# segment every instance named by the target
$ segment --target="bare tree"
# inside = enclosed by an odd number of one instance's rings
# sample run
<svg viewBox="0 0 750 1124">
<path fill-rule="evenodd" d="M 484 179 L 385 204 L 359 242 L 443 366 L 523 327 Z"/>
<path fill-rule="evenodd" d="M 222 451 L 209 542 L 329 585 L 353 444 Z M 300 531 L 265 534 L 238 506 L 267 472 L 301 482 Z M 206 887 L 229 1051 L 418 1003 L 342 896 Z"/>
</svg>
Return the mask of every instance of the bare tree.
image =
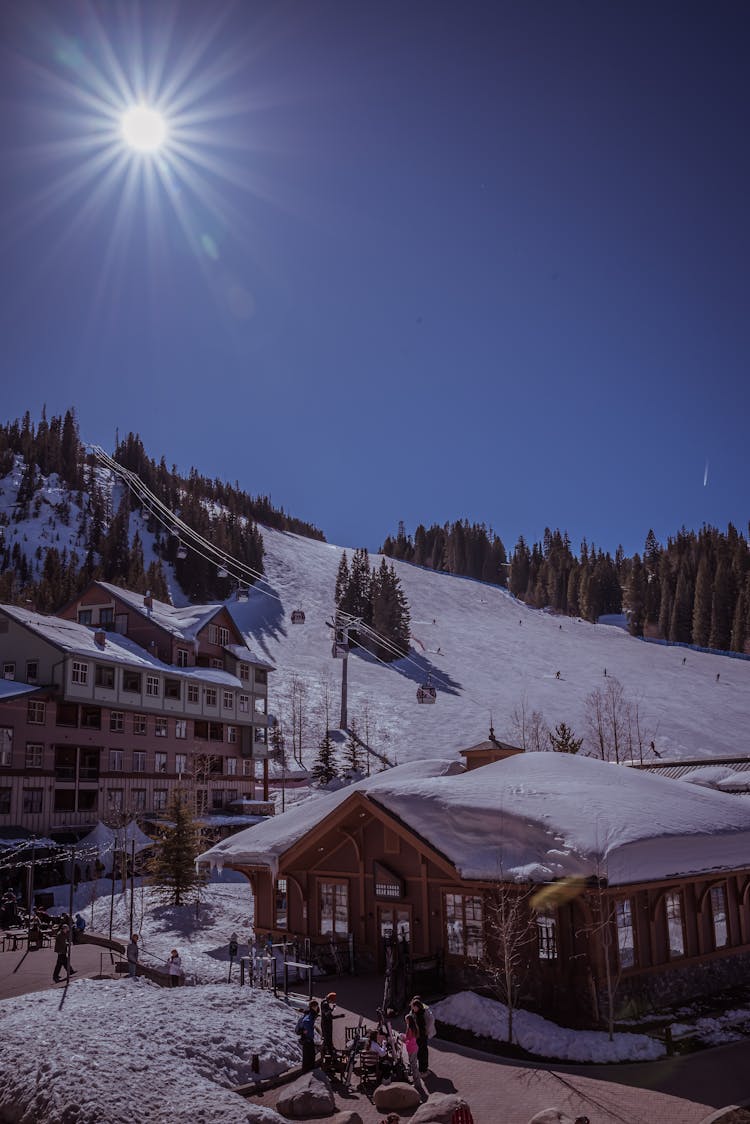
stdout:
<svg viewBox="0 0 750 1124">
<path fill-rule="evenodd" d="M 604 760 L 619 763 L 637 757 L 642 762 L 645 743 L 650 736 L 644 731 L 639 699 L 629 699 L 623 686 L 616 677 L 609 675 L 605 689 L 597 688 L 586 698 L 586 714 L 587 734 L 597 756 Z"/>
<path fill-rule="evenodd" d="M 307 685 L 299 675 L 295 673 L 292 676 L 285 701 L 288 713 L 287 728 L 291 736 L 291 748 L 293 759 L 303 766 L 303 749 L 307 734 L 309 705 L 309 694 Z"/>
<path fill-rule="evenodd" d="M 540 752 L 548 749 L 548 742 L 549 728 L 541 712 L 529 707 L 527 696 L 524 694 L 520 702 L 516 704 L 511 714 L 511 723 L 515 738 L 525 751 Z"/>
<path fill-rule="evenodd" d="M 518 1004 L 520 990 L 528 970 L 527 948 L 535 941 L 536 931 L 534 916 L 529 904 L 530 890 L 504 881 L 501 871 L 498 879 L 484 897 L 484 929 L 488 944 L 487 954 L 476 961 L 490 988 L 507 1008 L 507 1042 L 513 1042 L 513 1016 Z"/>
</svg>

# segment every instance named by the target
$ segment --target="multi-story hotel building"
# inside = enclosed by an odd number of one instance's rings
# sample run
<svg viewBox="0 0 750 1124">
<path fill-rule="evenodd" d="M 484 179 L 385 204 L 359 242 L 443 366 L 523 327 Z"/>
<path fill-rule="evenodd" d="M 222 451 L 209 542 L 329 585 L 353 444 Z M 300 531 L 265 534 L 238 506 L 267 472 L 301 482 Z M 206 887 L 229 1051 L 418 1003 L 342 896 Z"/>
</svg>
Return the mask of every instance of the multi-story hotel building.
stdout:
<svg viewBox="0 0 750 1124">
<path fill-rule="evenodd" d="M 136 815 L 143 823 L 163 818 L 176 785 L 188 786 L 199 814 L 221 813 L 241 798 L 254 798 L 256 761 L 267 758 L 267 682 L 270 665 L 254 656 L 224 604 L 177 608 L 96 580 L 57 616 L 45 616 L 18 606 L 0 605 L 0 835 L 11 826 L 44 835 L 87 829 L 109 816 Z"/>
</svg>

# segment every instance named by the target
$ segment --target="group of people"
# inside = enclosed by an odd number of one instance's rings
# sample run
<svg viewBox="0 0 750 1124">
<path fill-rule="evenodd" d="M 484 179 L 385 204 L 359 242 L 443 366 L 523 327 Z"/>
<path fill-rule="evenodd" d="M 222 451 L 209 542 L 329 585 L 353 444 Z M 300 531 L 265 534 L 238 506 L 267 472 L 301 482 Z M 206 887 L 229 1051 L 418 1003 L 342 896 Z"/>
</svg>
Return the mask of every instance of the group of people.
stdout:
<svg viewBox="0 0 750 1124">
<path fill-rule="evenodd" d="M 336 992 L 329 992 L 320 1004 L 316 999 L 311 999 L 306 1010 L 298 1021 L 297 1027 L 302 1053 L 302 1070 L 306 1072 L 314 1069 L 316 1058 L 315 1028 L 319 1015 L 322 1042 L 321 1061 L 324 1066 L 330 1064 L 335 1055 L 333 1036 L 333 1020 L 344 1016 L 334 1013 L 336 1004 Z M 403 1045 L 412 1082 L 421 1099 L 426 1101 L 428 1094 L 423 1078 L 429 1069 L 429 1038 L 427 1020 L 427 1009 L 420 996 L 413 996 L 405 1017 L 405 1029 L 402 1035 L 396 1035 L 398 1044 Z M 376 1028 L 369 1032 L 364 1050 L 375 1055 L 379 1060 L 379 1072 L 382 1079 L 389 1080 L 394 1062 L 388 1044 L 389 1036 Z"/>
</svg>

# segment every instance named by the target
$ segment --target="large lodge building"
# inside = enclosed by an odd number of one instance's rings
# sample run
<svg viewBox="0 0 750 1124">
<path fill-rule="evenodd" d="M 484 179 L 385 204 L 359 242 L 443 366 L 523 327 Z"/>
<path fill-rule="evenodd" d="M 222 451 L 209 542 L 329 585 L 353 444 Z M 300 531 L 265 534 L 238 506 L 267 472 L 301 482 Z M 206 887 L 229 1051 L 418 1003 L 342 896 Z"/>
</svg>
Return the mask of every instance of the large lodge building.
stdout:
<svg viewBox="0 0 750 1124">
<path fill-rule="evenodd" d="M 250 652 L 228 609 L 223 604 L 177 608 L 96 580 L 57 616 L 44 616 L 17 606 L 0 606 L 0 837 L 14 829 L 52 837 L 82 833 L 108 817 L 137 817 L 143 824 L 163 818 L 176 785 L 189 784 L 199 814 L 222 813 L 244 797 L 254 797 L 258 760 L 267 761 L 267 683 L 270 666 Z"/>
<path fill-rule="evenodd" d="M 465 751 L 468 768 L 442 760 L 403 765 L 297 807 L 282 816 L 219 842 L 198 861 L 243 872 L 253 888 L 256 929 L 278 941 L 287 937 L 323 950 L 335 944 L 353 954 L 356 970 L 384 969 L 391 935 L 398 933 L 415 964 L 440 956 L 448 986 L 486 982 L 482 964 L 497 959 L 502 938 L 496 925 L 498 894 L 521 895 L 524 904 L 517 938 L 523 964 L 520 1003 L 581 1026 L 605 1019 L 611 997 L 615 1014 L 656 1006 L 716 990 L 745 978 L 750 961 L 750 804 L 744 799 L 587 758 L 551 753 L 522 753 L 503 746 L 497 753 Z"/>
</svg>

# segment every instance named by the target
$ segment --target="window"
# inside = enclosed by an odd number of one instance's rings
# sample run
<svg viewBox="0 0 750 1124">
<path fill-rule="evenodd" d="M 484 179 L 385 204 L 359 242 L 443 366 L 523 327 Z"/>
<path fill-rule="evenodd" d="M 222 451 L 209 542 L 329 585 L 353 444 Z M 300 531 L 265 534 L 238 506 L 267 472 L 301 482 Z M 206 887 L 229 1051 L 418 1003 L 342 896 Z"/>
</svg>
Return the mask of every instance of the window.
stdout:
<svg viewBox="0 0 750 1124">
<path fill-rule="evenodd" d="M 205 688 L 204 695 L 206 706 L 212 707 L 216 707 L 217 703 L 217 690 L 214 688 Z"/>
<path fill-rule="evenodd" d="M 183 753 L 175 753 L 175 771 L 180 776 L 186 772 L 187 762 L 187 754 Z"/>
<path fill-rule="evenodd" d="M 78 705 L 73 703 L 58 702 L 56 709 L 56 723 L 58 726 L 71 727 L 78 727 Z"/>
<path fill-rule="evenodd" d="M 110 666 L 96 664 L 95 667 L 95 686 L 107 689 L 114 689 L 115 683 L 115 672 L 114 667 Z"/>
<path fill-rule="evenodd" d="M 141 693 L 141 674 L 132 670 L 124 669 L 123 674 L 123 691 L 134 693 Z"/>
<path fill-rule="evenodd" d="M 38 683 L 38 660 L 33 660 L 31 661 L 27 661 L 26 666 L 26 681 L 29 683 Z"/>
<path fill-rule="evenodd" d="M 167 790 L 163 789 L 154 790 L 153 799 L 153 807 L 155 812 L 161 812 L 166 810 L 167 804 Z"/>
<path fill-rule="evenodd" d="M 226 769 L 226 774 L 230 776 L 237 776 L 237 757 L 228 757 L 225 759 Z"/>
<path fill-rule="evenodd" d="M 77 792 L 73 789 L 57 789 L 54 795 L 54 811 L 59 812 L 72 812 L 79 811 L 84 812 L 95 811 L 97 807 L 98 794 L 96 790 L 81 790 Z"/>
<path fill-rule="evenodd" d="M 27 743 L 26 747 L 25 762 L 26 769 L 33 768 L 42 768 L 43 764 L 44 745 L 37 743 Z"/>
<path fill-rule="evenodd" d="M 319 886 L 320 934 L 332 937 L 345 936 L 348 932 L 348 887 L 346 883 L 335 882 L 321 882 Z"/>
<path fill-rule="evenodd" d="M 222 692 L 222 703 L 223 709 L 232 710 L 234 707 L 234 696 L 232 692 L 226 690 Z"/>
<path fill-rule="evenodd" d="M 132 789 L 132 807 L 135 812 L 142 812 L 146 810 L 146 789 Z"/>
<path fill-rule="evenodd" d="M 155 771 L 158 773 L 167 773 L 167 752 L 155 752 Z"/>
<path fill-rule="evenodd" d="M 168 734 L 168 723 L 166 718 L 160 717 L 155 718 L 155 736 L 167 738 Z"/>
<path fill-rule="evenodd" d="M 109 765 L 110 771 L 123 771 L 123 750 L 119 749 L 111 749 L 109 752 Z"/>
<path fill-rule="evenodd" d="M 10 767 L 12 758 L 13 736 L 13 728 L 10 727 L 0 726 L 0 766 Z"/>
<path fill-rule="evenodd" d="M 88 676 L 89 664 L 75 660 L 72 661 L 72 683 L 79 685 L 87 685 L 88 681 Z"/>
<path fill-rule="evenodd" d="M 188 667 L 189 654 L 188 650 L 184 649 L 178 648 L 176 652 L 176 663 L 178 667 Z"/>
<path fill-rule="evenodd" d="M 238 698 L 238 708 L 240 713 L 249 713 L 250 707 L 250 703 L 249 696 L 245 694 L 240 694 Z"/>
<path fill-rule="evenodd" d="M 175 737 L 178 739 L 187 739 L 187 724 L 186 720 L 175 720 Z"/>
<path fill-rule="evenodd" d="M 223 793 L 221 789 L 214 789 L 212 792 L 212 808 L 216 811 L 223 809 L 224 805 L 223 800 Z"/>
<path fill-rule="evenodd" d="M 142 773 L 146 771 L 146 752 L 137 750 L 133 752 L 133 772 Z"/>
<path fill-rule="evenodd" d="M 32 788 L 28 789 L 24 788 L 22 792 L 22 809 L 24 813 L 41 813 L 43 808 L 43 789 L 39 788 Z"/>
<path fill-rule="evenodd" d="M 7 680 L 15 680 L 15 662 L 5 662 L 3 665 L 3 678 Z"/>
<path fill-rule="evenodd" d="M 37 724 L 44 725 L 46 717 L 46 705 L 43 701 L 33 700 L 29 700 L 27 704 L 27 720 L 29 724 Z"/>
<path fill-rule="evenodd" d="M 631 900 L 627 900 L 615 902 L 615 916 L 617 928 L 617 937 L 620 966 L 624 969 L 635 966 L 635 947 Z"/>
<path fill-rule="evenodd" d="M 252 758 L 243 758 L 242 763 L 242 775 L 248 777 L 246 776 L 254 777 L 254 771 L 253 767 L 254 763 Z"/>
<path fill-rule="evenodd" d="M 147 675 L 146 678 L 146 695 L 152 697 L 158 697 L 160 693 L 160 681 L 157 676 Z"/>
<path fill-rule="evenodd" d="M 263 668 L 255 668 L 255 672 L 254 677 L 256 684 L 265 685 L 267 684 L 267 670 Z"/>
<path fill-rule="evenodd" d="M 146 715 L 140 714 L 133 714 L 133 732 L 135 735 L 144 736 L 147 732 L 147 719 Z"/>
<path fill-rule="evenodd" d="M 9 787 L 0 788 L 0 815 L 9 815 L 11 808 L 11 797 L 12 789 Z"/>
<path fill-rule="evenodd" d="M 168 699 L 177 700 L 181 700 L 181 684 L 180 680 L 170 678 L 166 678 L 164 682 L 164 697 Z"/>
<path fill-rule="evenodd" d="M 227 789 L 226 792 L 226 800 L 227 806 L 238 800 L 238 789 Z"/>
<path fill-rule="evenodd" d="M 214 669 L 223 670 L 224 666 L 224 663 L 222 659 L 214 657 L 215 658 L 211 658 L 209 666 Z"/>
<path fill-rule="evenodd" d="M 536 924 L 538 955 L 540 961 L 554 961 L 558 958 L 557 935 L 557 924 L 556 915 L 551 911 L 541 911 L 536 913 Z"/>
<path fill-rule="evenodd" d="M 230 640 L 230 634 L 229 629 L 223 627 L 219 627 L 219 643 L 221 646 L 225 646 L 229 644 Z"/>
<path fill-rule="evenodd" d="M 122 789 L 109 789 L 107 793 L 107 802 L 108 810 L 120 812 L 124 810 L 124 793 Z"/>
<path fill-rule="evenodd" d="M 208 642 L 211 644 L 217 644 L 218 642 L 219 631 L 217 626 L 214 624 L 210 624 L 208 627 Z"/>
<path fill-rule="evenodd" d="M 119 711 L 110 711 L 110 732 L 124 732 L 124 713 Z"/>
<path fill-rule="evenodd" d="M 188 684 L 187 689 L 187 703 L 198 704 L 200 700 L 199 692 L 199 688 L 197 684 Z"/>
<path fill-rule="evenodd" d="M 78 623 L 84 625 L 90 626 L 92 623 L 92 610 L 88 609 L 78 609 Z"/>
<path fill-rule="evenodd" d="M 685 948 L 682 909 L 682 897 L 680 891 L 672 891 L 665 895 L 665 907 L 669 957 L 679 957 L 684 955 Z"/>
<path fill-rule="evenodd" d="M 275 906 L 276 924 L 276 928 L 283 929 L 287 928 L 288 909 L 287 890 L 287 881 L 284 877 L 276 880 L 276 902 Z"/>
<path fill-rule="evenodd" d="M 115 631 L 121 635 L 127 635 L 128 629 L 128 613 L 117 613 L 115 617 Z"/>
<path fill-rule="evenodd" d="M 81 728 L 101 730 L 101 708 L 89 706 L 81 706 Z"/>
<path fill-rule="evenodd" d="M 114 623 L 114 609 L 111 607 L 105 607 L 100 609 L 99 614 L 99 625 L 106 630 L 111 630 Z"/>
<path fill-rule="evenodd" d="M 446 893 L 445 898 L 445 910 L 448 952 L 454 955 L 476 958 L 481 958 L 484 953 L 483 920 L 483 905 L 481 897 Z"/>
<path fill-rule="evenodd" d="M 253 739 L 255 743 L 266 744 L 267 742 L 267 729 L 264 727 L 254 727 L 254 732 Z"/>
<path fill-rule="evenodd" d="M 726 947 L 728 943 L 728 936 L 726 910 L 726 892 L 723 884 L 710 888 L 710 901 L 714 938 L 714 945 L 716 949 Z"/>
<path fill-rule="evenodd" d="M 248 664 L 240 661 L 238 669 L 238 674 L 241 681 L 245 683 L 250 683 L 250 668 Z"/>
<path fill-rule="evenodd" d="M 200 740 L 208 740 L 208 722 L 203 720 L 196 720 L 194 723 L 194 738 Z"/>
<path fill-rule="evenodd" d="M 267 700 L 266 696 L 254 696 L 254 709 L 256 713 L 265 714 L 267 707 Z"/>
<path fill-rule="evenodd" d="M 237 727 L 228 724 L 227 729 L 227 742 L 234 744 L 237 742 Z"/>
</svg>

